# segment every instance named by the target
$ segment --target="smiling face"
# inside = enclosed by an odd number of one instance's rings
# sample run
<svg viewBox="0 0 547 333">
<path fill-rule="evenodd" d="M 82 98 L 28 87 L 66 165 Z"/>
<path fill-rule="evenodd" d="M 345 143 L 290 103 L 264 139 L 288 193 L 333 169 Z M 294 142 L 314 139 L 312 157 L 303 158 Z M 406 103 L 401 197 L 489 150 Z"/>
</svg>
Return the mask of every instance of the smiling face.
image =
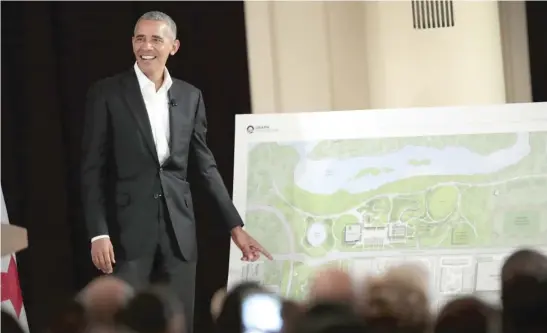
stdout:
<svg viewBox="0 0 547 333">
<path fill-rule="evenodd" d="M 138 66 L 151 80 L 163 75 L 165 65 L 169 55 L 173 55 L 178 51 L 179 45 L 179 41 L 175 39 L 173 33 L 166 22 L 162 21 L 142 19 L 137 23 L 132 41 L 133 47 L 133 51 L 135 55 Z"/>
</svg>

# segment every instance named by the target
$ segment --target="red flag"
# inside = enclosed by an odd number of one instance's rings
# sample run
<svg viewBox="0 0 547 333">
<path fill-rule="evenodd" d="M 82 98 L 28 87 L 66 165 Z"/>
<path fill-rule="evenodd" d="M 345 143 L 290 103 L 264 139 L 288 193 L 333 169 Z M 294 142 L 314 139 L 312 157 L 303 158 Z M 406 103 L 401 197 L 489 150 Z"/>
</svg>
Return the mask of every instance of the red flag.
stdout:
<svg viewBox="0 0 547 333">
<path fill-rule="evenodd" d="M 16 259 L 15 254 L 3 256 L 1 259 L 1 302 L 1 309 L 9 313 L 15 317 L 25 332 L 29 332 L 28 324 L 20 287 Z M 9 220 L 1 186 L 0 189 L 1 204 L 0 209 L 1 223 L 9 224 Z"/>
</svg>

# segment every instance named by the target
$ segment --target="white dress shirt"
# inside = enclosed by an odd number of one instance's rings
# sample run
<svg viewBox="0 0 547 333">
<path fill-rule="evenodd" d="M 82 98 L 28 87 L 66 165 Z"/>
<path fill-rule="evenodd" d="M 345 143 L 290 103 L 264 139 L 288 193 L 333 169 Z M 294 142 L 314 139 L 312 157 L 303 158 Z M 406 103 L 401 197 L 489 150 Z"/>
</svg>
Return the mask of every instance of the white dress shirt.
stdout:
<svg viewBox="0 0 547 333">
<path fill-rule="evenodd" d="M 168 92 L 173 82 L 171 77 L 166 67 L 164 74 L 164 80 L 162 86 L 156 91 L 155 85 L 141 70 L 135 62 L 134 68 L 138 81 L 145 105 L 148 114 L 152 132 L 160 165 L 164 163 L 170 155 L 169 140 L 170 136 L 169 117 L 169 101 Z M 98 239 L 110 237 L 107 235 L 102 235 L 91 238 L 91 242 Z"/>
</svg>

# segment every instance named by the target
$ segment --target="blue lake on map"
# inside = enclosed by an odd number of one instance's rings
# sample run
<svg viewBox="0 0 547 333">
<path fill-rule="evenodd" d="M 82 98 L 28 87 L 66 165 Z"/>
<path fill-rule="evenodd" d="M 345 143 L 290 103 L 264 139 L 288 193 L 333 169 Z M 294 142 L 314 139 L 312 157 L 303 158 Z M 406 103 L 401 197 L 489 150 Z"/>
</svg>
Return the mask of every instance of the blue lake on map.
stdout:
<svg viewBox="0 0 547 333">
<path fill-rule="evenodd" d="M 502 149 L 488 155 L 482 155 L 471 151 L 463 147 L 446 147 L 439 149 L 428 147 L 410 145 L 390 154 L 340 159 L 309 160 L 306 155 L 312 150 L 316 143 L 294 143 L 288 144 L 299 151 L 301 158 L 295 170 L 294 180 L 297 186 L 310 192 L 320 194 L 330 194 L 343 190 L 353 193 L 359 193 L 372 190 L 388 183 L 414 176 L 425 175 L 469 175 L 486 174 L 495 172 L 517 163 L 529 154 L 531 150 L 528 133 L 519 133 L 515 144 L 510 147 Z M 366 168 L 375 168 L 388 171 L 375 174 L 359 175 Z M 412 161 L 428 161 L 423 164 L 408 164 Z"/>
</svg>

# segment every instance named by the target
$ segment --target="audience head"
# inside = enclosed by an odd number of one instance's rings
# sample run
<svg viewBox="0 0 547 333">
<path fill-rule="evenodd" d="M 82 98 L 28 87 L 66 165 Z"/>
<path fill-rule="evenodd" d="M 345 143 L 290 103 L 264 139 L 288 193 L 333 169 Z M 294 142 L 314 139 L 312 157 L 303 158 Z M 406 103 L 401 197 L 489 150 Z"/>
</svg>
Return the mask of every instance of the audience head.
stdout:
<svg viewBox="0 0 547 333">
<path fill-rule="evenodd" d="M 543 279 L 547 277 L 547 257 L 537 251 L 530 249 L 522 249 L 515 252 L 508 257 L 502 266 L 501 275 L 502 284 L 510 280 L 516 276 L 531 276 L 539 279 Z"/>
<path fill-rule="evenodd" d="M 87 329 L 88 325 L 88 320 L 85 308 L 80 302 L 74 299 L 67 304 L 58 315 L 53 317 L 53 320 L 50 326 L 50 333 L 78 333 L 83 332 Z"/>
<path fill-rule="evenodd" d="M 454 300 L 446 304 L 437 316 L 433 331 L 435 333 L 460 333 L 464 332 L 481 333 L 498 332 L 499 322 L 498 312 L 490 306 L 474 297 L 463 297 Z"/>
<path fill-rule="evenodd" d="M 503 307 L 503 324 L 505 332 L 527 331 L 528 332 L 541 331 L 547 328 L 547 292 L 546 288 L 547 278 L 547 257 L 536 251 L 528 249 L 523 249 L 516 252 L 509 256 L 503 265 L 501 274 L 502 286 L 501 298 Z"/>
<path fill-rule="evenodd" d="M 300 304 L 293 301 L 285 300 L 283 303 L 282 309 L 283 329 L 284 332 L 294 332 L 294 326 L 298 321 L 298 320 L 304 312 L 306 308 Z"/>
<path fill-rule="evenodd" d="M 179 333 L 185 331 L 185 322 L 183 312 L 183 308 L 176 296 L 169 292 L 166 287 L 154 286 L 146 290 L 137 293 L 117 316 L 117 322 L 122 327 L 136 333 Z"/>
<path fill-rule="evenodd" d="M 309 297 L 311 302 L 352 302 L 354 297 L 352 279 L 346 272 L 336 268 L 328 268 L 319 271 L 315 276 L 310 287 Z"/>
<path fill-rule="evenodd" d="M 400 265 L 389 269 L 386 273 L 380 276 L 368 278 L 364 286 L 363 314 L 369 330 L 376 332 L 387 332 L 392 331 L 421 333 L 430 327 L 431 321 L 427 291 L 428 282 L 426 272 L 418 265 Z"/>
<path fill-rule="evenodd" d="M 363 333 L 365 328 L 362 321 L 354 311 L 351 303 L 347 303 L 340 302 L 340 299 L 336 299 L 331 302 L 324 301 L 313 304 L 307 310 L 302 312 L 298 317 L 294 318 L 294 322 L 287 325 L 286 333 Z"/>
<path fill-rule="evenodd" d="M 241 311 L 242 301 L 246 295 L 256 292 L 265 292 L 266 290 L 259 284 L 255 282 L 244 282 L 235 287 L 227 293 L 222 304 L 222 309 L 216 319 L 215 326 L 224 333 L 240 332 L 242 327 L 241 318 Z"/>
<path fill-rule="evenodd" d="M 119 310 L 125 306 L 134 293 L 133 289 L 125 282 L 112 276 L 103 276 L 94 280 L 83 289 L 77 297 L 78 300 L 84 307 L 90 320 L 98 324 L 112 324 L 114 320 L 114 316 Z"/>
</svg>

